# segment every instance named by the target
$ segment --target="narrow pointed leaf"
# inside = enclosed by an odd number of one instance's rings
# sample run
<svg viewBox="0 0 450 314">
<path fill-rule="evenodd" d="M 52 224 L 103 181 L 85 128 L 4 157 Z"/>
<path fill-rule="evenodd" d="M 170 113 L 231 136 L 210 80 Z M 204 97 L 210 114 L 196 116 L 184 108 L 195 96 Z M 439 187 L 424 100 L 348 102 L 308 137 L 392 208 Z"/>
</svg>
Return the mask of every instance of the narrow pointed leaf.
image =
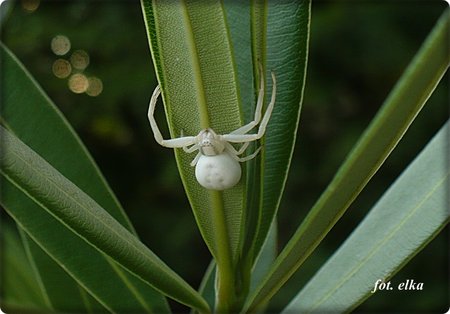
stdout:
<svg viewBox="0 0 450 314">
<path fill-rule="evenodd" d="M 215 308 L 215 300 L 216 292 L 215 287 L 216 269 L 216 265 L 213 259 L 208 266 L 205 272 L 201 282 L 198 290 L 208 303 L 210 307 L 211 308 Z M 193 310 L 192 313 L 194 313 Z"/>
<path fill-rule="evenodd" d="M 55 310 L 73 311 L 77 312 L 86 311 L 87 302 L 79 303 L 81 295 L 79 289 L 84 289 L 89 293 L 110 312 L 126 312 L 139 310 L 145 313 L 154 311 L 161 312 L 168 312 L 166 303 L 161 301 L 158 294 L 155 294 L 153 289 L 144 289 L 139 293 L 135 293 L 135 287 L 140 280 L 135 278 L 136 282 L 132 284 L 128 281 L 126 271 L 119 268 L 114 262 L 103 255 L 46 211 L 42 204 L 4 177 L 0 177 L 3 191 L 1 203 L 6 210 L 16 221 L 32 242 L 38 243 L 39 247 L 33 246 L 33 260 L 39 268 L 37 272 L 50 303 Z M 73 279 L 72 285 L 67 281 L 66 274 L 58 277 L 59 269 L 49 271 L 49 267 L 56 264 L 61 266 Z M 75 292 L 74 300 L 64 302 L 65 297 L 72 296 Z M 147 291 L 154 294 L 146 295 L 141 295 L 142 291 Z M 48 260 L 45 255 L 49 256 L 55 263 Z M 76 308 L 81 304 L 82 308 Z"/>
<path fill-rule="evenodd" d="M 276 108 L 273 113 L 264 143 L 264 151 L 261 168 L 262 181 L 260 211 L 257 233 L 255 237 L 255 257 L 257 256 L 266 238 L 280 202 L 287 178 L 295 143 L 301 108 L 305 83 L 308 51 L 311 2 L 307 0 L 300 1 L 268 1 L 267 16 L 267 34 L 266 71 L 274 71 L 277 75 L 277 95 Z M 271 91 L 271 83 L 268 79 L 267 90 Z"/>
<path fill-rule="evenodd" d="M 144 15 L 155 68 L 162 91 L 171 137 L 179 137 L 182 130 L 185 135 L 196 135 L 203 129 L 210 127 L 220 134 L 228 133 L 241 126 L 241 116 L 236 88 L 234 63 L 230 50 L 230 44 L 224 18 L 224 14 L 220 1 L 142 1 Z M 196 154 L 188 154 L 177 148 L 175 152 L 181 176 L 196 219 L 203 236 L 213 255 L 217 258 L 220 242 L 227 242 L 232 252 L 236 255 L 243 205 L 243 183 L 223 192 L 210 191 L 199 185 L 194 175 L 194 168 L 189 165 Z M 221 238 L 216 232 L 213 214 L 218 211 L 225 215 L 228 239 Z M 161 127 L 165 121 L 158 121 Z"/>
<path fill-rule="evenodd" d="M 18 309 L 23 310 L 27 309 L 35 311 L 44 309 L 49 310 L 51 309 L 48 299 L 46 299 L 35 276 L 32 266 L 28 261 L 24 248 L 16 231 L 5 224 L 1 230 L 2 254 L 2 263 L 1 268 L 2 272 L 1 289 L 2 287 L 1 309 L 12 311 Z"/>
<path fill-rule="evenodd" d="M 322 313 L 332 309 L 337 313 L 348 312 L 370 296 L 376 281 L 380 279 L 387 281 L 413 257 L 445 227 L 450 218 L 450 205 L 448 201 L 448 189 L 450 182 L 450 170 L 448 162 L 450 122 L 447 123 L 401 175 L 377 203 L 353 233 L 338 250 L 309 282 L 283 312 Z"/>
<path fill-rule="evenodd" d="M 102 207 L 107 208 L 111 215 L 124 225 L 128 229 L 134 231 L 132 226 L 124 211 L 101 174 L 97 166 L 77 135 L 60 112 L 16 57 L 0 42 L 2 65 L 2 97 L 1 118 L 2 124 L 36 152 L 43 157 L 59 171 L 95 199 Z"/>
<path fill-rule="evenodd" d="M 58 311 L 78 312 L 83 309 L 90 309 L 96 312 L 107 311 L 104 307 L 92 298 L 87 296 L 82 286 L 78 285 L 70 275 L 54 260 L 46 253 L 19 227 L 23 245 L 26 249 L 29 261 L 34 265 L 35 274 L 41 284 L 43 290 L 50 304 L 53 311 Z M 87 261 L 95 260 L 95 255 L 91 256 Z M 72 252 L 76 247 L 68 246 Z M 108 283 L 107 278 L 101 278 L 105 279 L 104 284 Z M 80 257 L 86 260 L 85 256 Z M 96 280 L 100 279 L 97 275 Z M 7 192 L 10 190 L 6 187 Z M 53 231 L 55 229 L 49 228 Z M 27 208 L 33 208 L 33 206 Z M 69 243 L 64 244 L 69 245 Z"/>
<path fill-rule="evenodd" d="M 206 128 L 212 128 L 217 134 L 227 134 L 240 127 L 242 122 L 236 79 L 236 70 L 231 48 L 231 44 L 221 1 L 159 1 L 141 0 L 154 65 L 162 92 L 171 138 L 179 137 L 181 134 L 194 136 Z M 203 188 L 197 181 L 194 175 L 194 169 L 190 164 L 196 154 L 188 154 L 177 148 L 175 154 L 180 174 L 197 223 L 204 239 L 216 261 L 220 278 L 218 293 L 225 307 L 218 303 L 219 311 L 228 309 L 235 302 L 233 297 L 235 271 L 234 266 L 238 253 L 242 229 L 241 225 L 245 203 L 245 175 L 236 186 L 224 191 L 214 191 Z"/>
<path fill-rule="evenodd" d="M 252 276 L 251 280 L 250 291 L 255 290 L 258 285 L 268 272 L 276 257 L 278 248 L 277 244 L 278 240 L 278 229 L 277 222 L 278 221 L 274 220 L 264 243 L 252 269 Z"/>
<path fill-rule="evenodd" d="M 133 228 L 120 205 L 105 181 L 91 157 L 73 130 L 59 111 L 19 61 L 5 46 L 1 43 L 2 65 L 2 96 L 1 121 L 6 127 L 39 154 L 47 160 L 60 172 L 85 191 L 107 210 L 113 217 L 130 231 L 134 232 Z M 111 302 L 115 304 L 105 306 L 111 308 L 131 308 L 144 311 L 149 308 L 167 309 L 165 298 L 148 286 L 143 286 L 140 280 L 128 274 L 122 275 L 123 271 L 117 271 L 105 257 L 95 254 L 92 248 L 65 228 L 61 228 L 45 218 L 42 220 L 47 224 L 45 228 L 41 228 L 40 234 L 44 237 L 48 236 L 60 240 L 60 244 L 56 243 L 56 248 L 62 247 L 62 243 L 68 243 L 77 248 L 79 258 L 91 267 L 80 267 L 77 263 L 66 263 L 65 259 L 71 260 L 72 252 L 67 246 L 65 254 L 60 250 L 59 265 L 64 265 L 65 271 L 71 272 L 72 277 L 77 271 L 83 279 L 79 277 L 72 283 L 72 289 L 77 292 L 80 288 L 79 283 L 88 289 L 103 304 Z M 22 206 L 30 212 L 39 212 L 39 205 L 29 200 L 29 197 L 12 189 L 9 199 L 8 207 L 12 210 Z M 47 268 L 36 259 L 36 268 L 38 272 Z M 107 274 L 100 281 L 98 269 L 105 269 Z M 113 295 L 131 295 L 120 305 L 121 298 L 117 298 Z M 53 303 L 58 303 L 63 306 L 64 301 L 60 301 L 55 294 Z M 61 281 L 66 281 L 68 276 L 62 275 Z M 34 248 L 33 253 L 38 254 L 38 248 Z M 8 198 L 8 194 L 4 193 L 2 198 Z M 53 300 L 53 295 L 49 293 L 48 297 Z M 103 279 L 105 284 L 98 285 Z M 45 272 L 37 275 L 46 276 Z M 57 278 L 54 272 L 53 277 Z"/>
<path fill-rule="evenodd" d="M 107 255 L 114 261 L 149 284 L 162 293 L 180 302 L 195 308 L 207 311 L 208 306 L 202 297 L 166 265 L 131 233 L 118 222 L 87 195 L 28 147 L 1 126 L 1 133 L 4 151 L 0 158 L 1 166 L 1 173 L 5 190 L 2 200 L 3 204 L 8 212 L 24 230 L 37 242 L 41 229 L 39 224 L 43 219 L 37 216 L 48 214 L 48 220 L 54 219 L 53 224 L 57 224 L 65 228 L 101 252 Z M 9 199 L 15 192 L 29 196 L 28 201 L 36 203 L 40 208 L 35 212 L 28 211 L 22 206 L 13 207 L 7 206 L 14 201 Z M 62 245 L 61 241 L 53 236 L 39 243 L 43 247 L 49 243 Z M 64 255 L 67 261 L 71 256 Z"/>
<path fill-rule="evenodd" d="M 224 6 L 227 13 L 227 21 L 230 31 L 238 73 L 238 82 L 245 122 L 253 120 L 255 100 L 258 94 L 260 74 L 257 66 L 261 64 L 264 70 L 264 78 L 266 82 L 265 97 L 265 105 L 269 101 L 272 89 L 270 71 L 274 72 L 277 78 L 277 88 L 276 103 L 262 145 L 261 157 L 248 162 L 247 182 L 246 235 L 243 246 L 243 254 L 249 255 L 251 266 L 259 253 L 277 211 L 287 177 L 296 137 L 305 80 L 309 34 L 310 12 L 310 1 L 272 1 L 257 0 L 241 2 L 226 1 Z"/>
<path fill-rule="evenodd" d="M 423 107 L 426 101 L 448 68 L 450 60 L 450 54 L 447 48 L 448 39 L 447 35 L 450 22 L 450 10 L 447 9 L 387 99 L 377 115 L 369 126 L 345 161 L 332 181 L 276 260 L 269 274 L 249 300 L 247 304 L 248 308 L 252 309 L 261 305 L 274 295 L 318 245 L 390 154 L 417 115 Z"/>
</svg>

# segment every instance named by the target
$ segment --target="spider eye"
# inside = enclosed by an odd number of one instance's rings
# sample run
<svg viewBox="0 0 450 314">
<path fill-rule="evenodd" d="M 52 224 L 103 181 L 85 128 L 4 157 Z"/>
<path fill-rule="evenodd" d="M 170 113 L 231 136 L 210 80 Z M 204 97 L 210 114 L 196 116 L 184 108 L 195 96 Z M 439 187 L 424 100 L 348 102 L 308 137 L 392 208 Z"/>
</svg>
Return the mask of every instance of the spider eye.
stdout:
<svg viewBox="0 0 450 314">
<path fill-rule="evenodd" d="M 214 140 L 214 136 L 213 132 L 209 129 L 205 129 L 203 132 L 200 146 L 211 146 L 214 144 L 212 144 Z"/>
</svg>

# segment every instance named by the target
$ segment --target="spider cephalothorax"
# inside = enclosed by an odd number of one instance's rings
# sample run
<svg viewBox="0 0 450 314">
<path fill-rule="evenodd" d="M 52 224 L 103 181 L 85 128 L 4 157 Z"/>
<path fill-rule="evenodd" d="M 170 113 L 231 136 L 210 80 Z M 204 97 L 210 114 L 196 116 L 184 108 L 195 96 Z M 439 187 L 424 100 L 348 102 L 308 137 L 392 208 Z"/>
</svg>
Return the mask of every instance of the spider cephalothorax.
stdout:
<svg viewBox="0 0 450 314">
<path fill-rule="evenodd" d="M 198 136 L 198 141 L 199 153 L 206 156 L 212 156 L 222 154 L 225 149 L 225 146 L 220 138 L 212 129 L 208 128 L 201 131 Z"/>
<path fill-rule="evenodd" d="M 160 93 L 160 86 L 158 85 L 154 91 L 149 104 L 148 116 L 155 139 L 160 145 L 170 148 L 183 148 L 184 152 L 191 153 L 198 150 L 198 153 L 191 163 L 192 166 L 196 166 L 195 173 L 197 180 L 203 187 L 213 190 L 224 190 L 232 187 L 239 182 L 241 175 L 241 168 L 238 162 L 245 162 L 255 157 L 259 151 L 260 147 L 253 153 L 245 157 L 240 157 L 246 150 L 250 142 L 260 139 L 264 134 L 272 112 L 275 103 L 276 87 L 276 81 L 274 73 L 271 73 L 273 84 L 271 100 L 267 107 L 264 117 L 262 117 L 262 109 L 264 94 L 264 81 L 261 68 L 260 70 L 261 74 L 260 88 L 256 107 L 254 120 L 228 134 L 221 135 L 216 133 L 210 128 L 204 129 L 196 136 L 182 136 L 178 138 L 164 140 L 154 118 L 154 112 L 157 100 Z M 257 133 L 252 134 L 246 134 L 251 130 L 261 122 Z M 243 144 L 238 150 L 230 143 L 239 143 Z"/>
</svg>

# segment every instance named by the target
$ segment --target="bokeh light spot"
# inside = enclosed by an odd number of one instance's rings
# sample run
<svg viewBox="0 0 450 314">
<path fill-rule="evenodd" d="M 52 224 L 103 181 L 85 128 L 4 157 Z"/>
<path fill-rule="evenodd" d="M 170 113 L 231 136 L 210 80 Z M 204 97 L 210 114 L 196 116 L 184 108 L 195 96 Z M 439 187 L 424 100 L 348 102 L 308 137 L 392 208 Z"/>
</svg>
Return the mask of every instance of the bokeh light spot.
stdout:
<svg viewBox="0 0 450 314">
<path fill-rule="evenodd" d="M 62 35 L 57 35 L 52 39 L 51 44 L 51 48 L 53 52 L 57 55 L 61 56 L 66 54 L 70 50 L 71 46 L 70 40 L 66 36 Z"/>
<path fill-rule="evenodd" d="M 88 80 L 85 75 L 79 73 L 75 73 L 77 74 L 74 74 L 70 77 L 68 82 L 69 88 L 71 91 L 78 94 L 83 93 L 88 89 L 89 84 Z"/>
<path fill-rule="evenodd" d="M 88 79 L 88 87 L 86 91 L 86 94 L 94 97 L 100 95 L 103 89 L 103 85 L 102 80 L 96 77 L 91 77 L 89 78 Z"/>
<path fill-rule="evenodd" d="M 70 61 L 72 65 L 75 69 L 82 70 L 84 70 L 89 64 L 89 56 L 87 52 L 83 50 L 77 50 L 73 52 L 70 58 Z"/>
<path fill-rule="evenodd" d="M 59 78 L 64 78 L 68 77 L 71 73 L 72 69 L 71 64 L 66 60 L 62 59 L 58 59 L 56 60 L 55 60 L 52 66 L 52 70 L 54 75 Z"/>
<path fill-rule="evenodd" d="M 22 0 L 21 3 L 23 9 L 30 13 L 34 12 L 38 8 L 40 4 L 40 0 Z"/>
</svg>

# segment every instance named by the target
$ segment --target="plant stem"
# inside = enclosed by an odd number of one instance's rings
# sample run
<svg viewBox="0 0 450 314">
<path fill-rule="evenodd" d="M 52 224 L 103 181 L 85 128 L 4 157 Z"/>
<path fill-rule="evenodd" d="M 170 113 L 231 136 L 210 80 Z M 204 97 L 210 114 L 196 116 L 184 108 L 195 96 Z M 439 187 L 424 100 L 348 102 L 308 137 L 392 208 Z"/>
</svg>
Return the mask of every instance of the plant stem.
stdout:
<svg viewBox="0 0 450 314">
<path fill-rule="evenodd" d="M 216 284 L 216 313 L 225 313 L 230 312 L 235 300 L 234 275 L 232 259 L 232 255 L 230 247 L 229 236 L 227 228 L 222 196 L 222 192 L 216 191 L 211 191 L 212 209 L 212 220 L 217 251 L 215 256 L 217 265 Z"/>
</svg>

